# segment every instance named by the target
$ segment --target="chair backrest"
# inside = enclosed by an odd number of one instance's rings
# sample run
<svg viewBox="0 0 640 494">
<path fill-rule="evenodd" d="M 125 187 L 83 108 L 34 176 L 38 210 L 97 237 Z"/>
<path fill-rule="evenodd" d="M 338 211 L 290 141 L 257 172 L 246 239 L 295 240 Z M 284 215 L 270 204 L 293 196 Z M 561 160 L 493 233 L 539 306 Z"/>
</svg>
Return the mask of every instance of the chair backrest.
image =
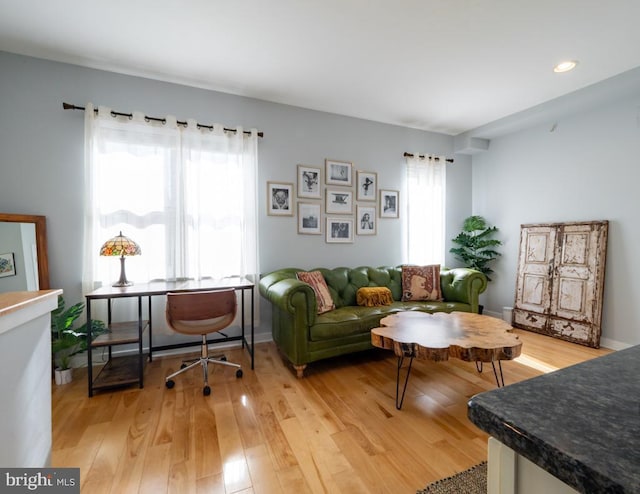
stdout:
<svg viewBox="0 0 640 494">
<path fill-rule="evenodd" d="M 176 331 L 185 334 L 205 334 L 222 330 L 233 322 L 237 309 L 236 292 L 232 289 L 227 290 L 192 292 L 171 292 L 167 294 L 166 313 L 167 324 Z"/>
</svg>

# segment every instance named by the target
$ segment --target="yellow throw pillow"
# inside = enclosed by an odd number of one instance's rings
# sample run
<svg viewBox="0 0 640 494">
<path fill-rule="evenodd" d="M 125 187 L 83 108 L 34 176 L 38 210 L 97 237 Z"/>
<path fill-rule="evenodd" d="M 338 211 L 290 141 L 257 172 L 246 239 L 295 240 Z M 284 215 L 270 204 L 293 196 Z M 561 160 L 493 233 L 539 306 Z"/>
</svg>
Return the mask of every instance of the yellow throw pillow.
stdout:
<svg viewBox="0 0 640 494">
<path fill-rule="evenodd" d="M 442 301 L 442 296 L 440 282 L 440 265 L 414 266 L 405 266 L 402 266 L 402 288 L 403 292 L 402 301 L 424 301 L 428 300 L 435 301 Z"/>
<path fill-rule="evenodd" d="M 386 287 L 364 287 L 357 290 L 356 299 L 358 305 L 368 307 L 391 305 L 393 301 L 392 293 L 390 289 Z"/>
<path fill-rule="evenodd" d="M 325 280 L 320 271 L 314 271 L 310 272 L 297 272 L 297 279 L 310 285 L 316 294 L 318 314 L 322 314 L 335 309 L 335 303 L 334 303 Z"/>
</svg>

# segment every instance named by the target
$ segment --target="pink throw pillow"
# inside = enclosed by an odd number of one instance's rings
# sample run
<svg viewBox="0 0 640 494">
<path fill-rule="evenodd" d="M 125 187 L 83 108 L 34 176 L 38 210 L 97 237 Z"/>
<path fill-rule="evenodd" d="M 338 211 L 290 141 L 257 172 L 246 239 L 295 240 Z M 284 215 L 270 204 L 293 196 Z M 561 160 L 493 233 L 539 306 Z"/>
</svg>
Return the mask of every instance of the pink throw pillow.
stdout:
<svg viewBox="0 0 640 494">
<path fill-rule="evenodd" d="M 318 314 L 322 314 L 335 309 L 335 305 L 331 296 L 325 280 L 320 271 L 314 271 L 310 272 L 297 272 L 297 278 L 301 281 L 311 285 L 316 295 L 317 302 Z"/>
</svg>

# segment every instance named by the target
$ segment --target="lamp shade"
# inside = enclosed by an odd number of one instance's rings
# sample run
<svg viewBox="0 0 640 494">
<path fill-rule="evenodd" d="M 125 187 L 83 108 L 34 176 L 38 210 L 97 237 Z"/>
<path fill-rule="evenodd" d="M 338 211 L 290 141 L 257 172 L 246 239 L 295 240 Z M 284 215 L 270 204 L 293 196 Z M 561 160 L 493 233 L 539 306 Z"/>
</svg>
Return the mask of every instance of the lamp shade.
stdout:
<svg viewBox="0 0 640 494">
<path fill-rule="evenodd" d="M 100 250 L 100 255 L 103 256 L 121 256 L 119 257 L 141 255 L 141 250 L 138 244 L 127 237 L 122 235 L 121 231 L 119 235 L 107 240 L 102 246 Z"/>
</svg>

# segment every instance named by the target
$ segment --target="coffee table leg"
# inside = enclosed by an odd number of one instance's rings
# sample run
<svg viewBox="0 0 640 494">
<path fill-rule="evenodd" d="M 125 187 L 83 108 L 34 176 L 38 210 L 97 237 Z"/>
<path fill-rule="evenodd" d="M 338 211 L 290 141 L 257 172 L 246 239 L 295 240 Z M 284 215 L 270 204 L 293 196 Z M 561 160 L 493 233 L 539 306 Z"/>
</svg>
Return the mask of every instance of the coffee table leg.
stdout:
<svg viewBox="0 0 640 494">
<path fill-rule="evenodd" d="M 497 385 L 497 387 L 504 387 L 504 380 L 503 371 L 501 365 L 501 360 L 498 360 L 499 376 L 496 369 L 495 362 L 491 361 L 492 366 Z M 479 373 L 482 373 L 483 367 L 483 361 L 475 361 L 476 368 Z"/>
<path fill-rule="evenodd" d="M 400 376 L 402 365 L 404 360 L 404 356 L 400 356 L 398 359 L 397 368 L 396 391 L 396 409 L 400 410 L 402 406 L 403 401 L 411 370 L 413 359 L 411 355 L 405 379 L 401 397 L 399 397 L 399 392 Z"/>
<path fill-rule="evenodd" d="M 496 370 L 495 362 L 493 361 L 491 362 L 492 364 L 494 375 L 496 379 L 497 386 L 500 387 L 504 387 L 504 380 L 503 371 L 501 366 L 501 362 L 499 359 L 498 362 L 500 380 L 499 380 L 497 371 Z"/>
</svg>

